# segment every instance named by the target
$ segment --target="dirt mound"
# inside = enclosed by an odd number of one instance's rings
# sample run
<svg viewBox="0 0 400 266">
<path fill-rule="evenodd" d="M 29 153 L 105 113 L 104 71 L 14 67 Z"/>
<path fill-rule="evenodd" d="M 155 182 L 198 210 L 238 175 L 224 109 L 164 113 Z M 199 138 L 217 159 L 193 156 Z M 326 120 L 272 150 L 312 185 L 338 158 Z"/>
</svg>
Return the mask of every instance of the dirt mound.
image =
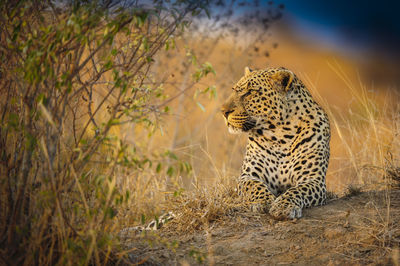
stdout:
<svg viewBox="0 0 400 266">
<path fill-rule="evenodd" d="M 399 265 L 400 225 L 400 191 L 380 191 L 378 192 L 367 192 L 330 201 L 327 205 L 304 210 L 304 218 L 293 221 L 274 221 L 270 216 L 244 212 L 239 212 L 224 218 L 223 222 L 217 222 L 210 224 L 207 230 L 183 235 L 174 234 L 166 228 L 155 234 L 149 234 L 145 236 L 129 236 L 125 239 L 130 262 L 148 265 L 190 265 L 202 263 L 213 265 L 236 265 L 279 264 L 314 265 L 337 265 L 368 264 Z"/>
</svg>

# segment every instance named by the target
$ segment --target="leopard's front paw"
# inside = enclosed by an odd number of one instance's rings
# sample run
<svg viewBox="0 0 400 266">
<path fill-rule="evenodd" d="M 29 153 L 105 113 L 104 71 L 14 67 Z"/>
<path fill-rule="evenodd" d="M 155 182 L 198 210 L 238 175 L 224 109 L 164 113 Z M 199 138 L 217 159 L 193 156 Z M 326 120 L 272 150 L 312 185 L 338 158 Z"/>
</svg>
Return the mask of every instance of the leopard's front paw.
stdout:
<svg viewBox="0 0 400 266">
<path fill-rule="evenodd" d="M 275 201 L 271 206 L 269 213 L 276 219 L 282 220 L 293 219 L 302 217 L 302 208 L 292 203 L 283 201 L 282 200 L 280 201 Z"/>
</svg>

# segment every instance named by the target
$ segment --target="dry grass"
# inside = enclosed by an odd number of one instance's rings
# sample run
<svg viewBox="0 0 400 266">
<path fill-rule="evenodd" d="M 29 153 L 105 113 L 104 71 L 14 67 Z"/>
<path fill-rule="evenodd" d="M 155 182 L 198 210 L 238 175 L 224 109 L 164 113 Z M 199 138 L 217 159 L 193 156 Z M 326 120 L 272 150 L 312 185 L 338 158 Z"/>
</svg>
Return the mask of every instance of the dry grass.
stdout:
<svg viewBox="0 0 400 266">
<path fill-rule="evenodd" d="M 378 185 L 383 182 L 382 174 L 377 174 L 372 168 L 378 168 L 383 169 L 387 162 L 387 154 L 391 152 L 399 154 L 400 148 L 398 144 L 400 119 L 399 112 L 399 107 L 397 103 L 399 96 L 395 91 L 380 91 L 367 88 L 359 79 L 357 84 L 350 80 L 349 74 L 344 71 L 340 64 L 335 62 L 327 64 L 343 83 L 344 90 L 350 92 L 350 96 L 347 100 L 343 99 L 348 104 L 347 108 L 338 108 L 337 106 L 329 104 L 329 99 L 324 99 L 318 92 L 315 86 L 309 78 L 307 80 L 314 95 L 323 106 L 328 113 L 331 121 L 332 140 L 331 141 L 331 165 L 328 174 L 328 187 L 331 181 L 345 183 L 336 186 L 335 190 L 344 190 L 349 185 Z"/>
<path fill-rule="evenodd" d="M 181 196 L 173 198 L 169 204 L 174 209 L 174 213 L 178 213 L 178 217 L 167 224 L 166 230 L 176 233 L 188 233 L 201 230 L 205 230 L 209 228 L 211 224 L 215 222 L 219 223 L 223 223 L 227 216 L 231 216 L 236 212 L 244 207 L 245 205 L 231 185 L 216 184 L 216 186 L 207 188 L 199 189 Z"/>
</svg>

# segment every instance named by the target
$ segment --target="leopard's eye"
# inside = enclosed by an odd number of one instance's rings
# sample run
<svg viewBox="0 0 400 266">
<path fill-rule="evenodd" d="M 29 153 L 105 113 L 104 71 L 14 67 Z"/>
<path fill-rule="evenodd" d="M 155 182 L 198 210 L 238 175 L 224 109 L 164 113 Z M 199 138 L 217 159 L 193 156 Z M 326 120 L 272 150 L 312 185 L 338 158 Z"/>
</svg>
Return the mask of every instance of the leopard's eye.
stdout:
<svg viewBox="0 0 400 266">
<path fill-rule="evenodd" d="M 251 94 L 251 90 L 248 91 L 242 96 L 245 97 Z"/>
<path fill-rule="evenodd" d="M 247 92 L 242 95 L 241 96 L 242 99 L 250 95 L 251 95 L 251 90 L 248 90 Z"/>
</svg>

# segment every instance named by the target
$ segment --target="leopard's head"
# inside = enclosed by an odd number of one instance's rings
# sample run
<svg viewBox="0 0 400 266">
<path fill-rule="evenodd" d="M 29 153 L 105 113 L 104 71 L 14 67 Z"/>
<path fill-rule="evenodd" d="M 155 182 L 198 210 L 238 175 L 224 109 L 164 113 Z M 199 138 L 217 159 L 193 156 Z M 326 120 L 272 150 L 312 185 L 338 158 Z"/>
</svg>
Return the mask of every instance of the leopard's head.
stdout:
<svg viewBox="0 0 400 266">
<path fill-rule="evenodd" d="M 233 92 L 228 99 L 222 106 L 221 110 L 224 117 L 230 133 L 236 133 L 247 132 L 251 130 L 256 130 L 265 126 L 268 120 L 272 124 L 282 118 L 285 112 L 286 100 L 286 95 L 292 86 L 292 83 L 295 77 L 292 72 L 284 68 L 272 68 L 265 70 L 252 71 L 246 66 L 244 75 L 233 88 Z"/>
</svg>

